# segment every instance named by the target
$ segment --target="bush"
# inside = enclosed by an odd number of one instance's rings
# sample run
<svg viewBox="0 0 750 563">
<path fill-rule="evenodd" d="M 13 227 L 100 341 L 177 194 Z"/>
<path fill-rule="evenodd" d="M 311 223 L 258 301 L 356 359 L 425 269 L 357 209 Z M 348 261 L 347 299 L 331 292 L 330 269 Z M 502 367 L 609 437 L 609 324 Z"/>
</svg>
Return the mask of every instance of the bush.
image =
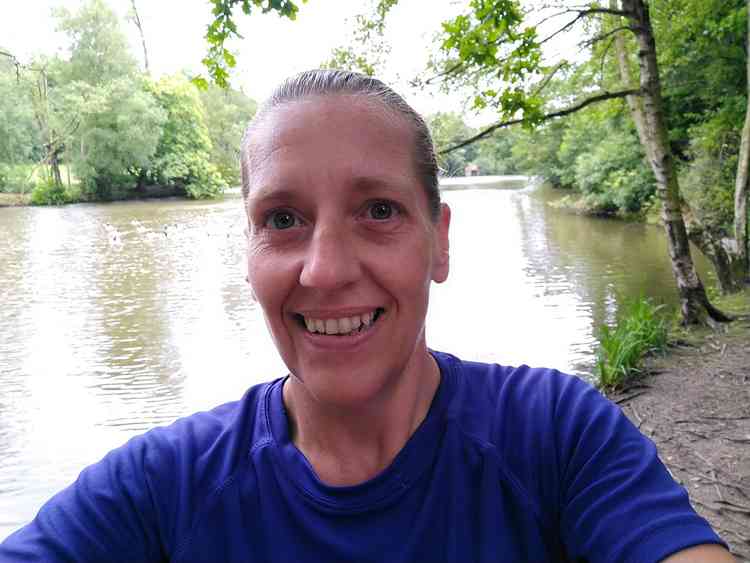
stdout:
<svg viewBox="0 0 750 563">
<path fill-rule="evenodd" d="M 24 193 L 30 191 L 33 187 L 33 183 L 31 179 L 31 173 L 32 167 L 29 165 L 15 165 L 2 163 L 0 166 L 0 192 L 9 193 Z"/>
<path fill-rule="evenodd" d="M 599 331 L 599 346 L 595 371 L 599 387 L 609 390 L 620 388 L 633 374 L 638 373 L 643 359 L 647 354 L 663 350 L 667 342 L 667 324 L 660 312 L 663 306 L 655 305 L 645 297 L 627 302 L 623 307 L 623 311 L 614 329 L 604 324 Z"/>
<path fill-rule="evenodd" d="M 57 186 L 52 182 L 48 181 L 37 185 L 34 189 L 31 195 L 31 203 L 34 205 L 60 205 L 68 202 L 68 198 L 65 189 L 61 186 Z"/>
<path fill-rule="evenodd" d="M 600 195 L 600 201 L 606 201 L 616 211 L 623 213 L 637 213 L 650 202 L 655 192 L 655 185 L 653 175 L 644 162 L 639 142 L 633 131 L 609 127 L 609 135 L 589 151 L 578 155 L 575 164 L 575 184 L 582 193 Z"/>
</svg>

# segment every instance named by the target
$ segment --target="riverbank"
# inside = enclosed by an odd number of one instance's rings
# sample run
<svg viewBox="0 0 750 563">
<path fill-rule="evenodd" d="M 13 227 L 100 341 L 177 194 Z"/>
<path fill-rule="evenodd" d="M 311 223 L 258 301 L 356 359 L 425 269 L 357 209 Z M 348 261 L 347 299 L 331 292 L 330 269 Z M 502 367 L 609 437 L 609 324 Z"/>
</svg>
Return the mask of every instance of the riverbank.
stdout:
<svg viewBox="0 0 750 563">
<path fill-rule="evenodd" d="M 0 207 L 4 207 L 25 206 L 31 205 L 31 193 L 0 193 Z"/>
<path fill-rule="evenodd" d="M 144 190 L 137 192 L 130 192 L 127 196 L 123 195 L 121 196 L 115 195 L 107 199 L 89 199 L 82 197 L 80 191 L 66 192 L 64 203 L 61 205 L 80 203 L 103 203 L 157 199 L 176 197 L 183 197 L 186 199 L 190 199 L 185 190 L 181 188 L 172 186 L 147 186 Z M 36 205 L 32 200 L 32 192 L 24 193 L 4 193 L 0 192 L 0 208 L 5 207 L 31 206 Z M 232 193 L 233 188 L 228 188 L 223 194 Z"/>
<path fill-rule="evenodd" d="M 750 561 L 750 289 L 720 306 L 739 317 L 723 332 L 699 331 L 678 334 L 666 355 L 649 359 L 646 366 L 645 375 L 627 389 L 611 397 L 636 426 L 656 444 L 661 458 L 676 480 L 688 490 L 694 507 L 714 528 L 730 546 L 735 556 L 741 561 Z"/>
</svg>

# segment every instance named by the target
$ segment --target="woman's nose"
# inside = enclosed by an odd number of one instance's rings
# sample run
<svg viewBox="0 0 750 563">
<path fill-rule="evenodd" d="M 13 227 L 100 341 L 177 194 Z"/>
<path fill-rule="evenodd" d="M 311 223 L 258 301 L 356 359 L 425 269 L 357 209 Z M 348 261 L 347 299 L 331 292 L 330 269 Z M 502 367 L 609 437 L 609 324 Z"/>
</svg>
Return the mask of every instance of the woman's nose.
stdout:
<svg viewBox="0 0 750 563">
<path fill-rule="evenodd" d="M 325 226 L 320 228 L 316 228 L 305 254 L 303 267 L 300 276 L 300 285 L 307 287 L 321 289 L 337 289 L 355 281 L 361 276 L 361 264 L 351 234 L 344 229 L 333 226 Z"/>
</svg>

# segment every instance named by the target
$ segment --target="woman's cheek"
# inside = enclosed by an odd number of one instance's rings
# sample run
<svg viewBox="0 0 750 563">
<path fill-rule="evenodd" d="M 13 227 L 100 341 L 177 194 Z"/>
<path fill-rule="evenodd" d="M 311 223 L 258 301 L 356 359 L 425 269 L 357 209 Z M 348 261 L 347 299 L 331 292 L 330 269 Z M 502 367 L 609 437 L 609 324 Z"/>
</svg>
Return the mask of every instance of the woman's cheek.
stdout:
<svg viewBox="0 0 750 563">
<path fill-rule="evenodd" d="M 252 287 L 256 296 L 262 305 L 278 299 L 282 299 L 285 294 L 296 282 L 294 270 L 294 257 L 285 252 L 280 252 L 271 245 L 255 243 L 248 247 L 248 280 Z"/>
</svg>

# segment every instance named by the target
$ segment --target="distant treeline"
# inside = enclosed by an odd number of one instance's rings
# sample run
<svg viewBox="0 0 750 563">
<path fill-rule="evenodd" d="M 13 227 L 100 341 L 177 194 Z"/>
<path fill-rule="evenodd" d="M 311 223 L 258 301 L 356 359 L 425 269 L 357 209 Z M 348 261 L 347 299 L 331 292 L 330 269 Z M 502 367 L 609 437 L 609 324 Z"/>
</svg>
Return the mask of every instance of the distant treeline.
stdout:
<svg viewBox="0 0 750 563">
<path fill-rule="evenodd" d="M 67 54 L 53 57 L 37 56 L 30 61 L 19 61 L 12 52 L 0 47 L 0 192 L 31 193 L 33 203 L 60 203 L 65 201 L 122 199 L 148 194 L 154 187 L 170 189 L 194 198 L 218 196 L 226 186 L 239 184 L 239 144 L 243 129 L 256 110 L 256 103 L 241 92 L 214 87 L 199 91 L 183 74 L 154 80 L 142 70 L 132 54 L 118 18 L 102 0 L 89 0 L 75 13 L 63 9 L 54 11 L 58 29 L 70 40 Z"/>
</svg>

